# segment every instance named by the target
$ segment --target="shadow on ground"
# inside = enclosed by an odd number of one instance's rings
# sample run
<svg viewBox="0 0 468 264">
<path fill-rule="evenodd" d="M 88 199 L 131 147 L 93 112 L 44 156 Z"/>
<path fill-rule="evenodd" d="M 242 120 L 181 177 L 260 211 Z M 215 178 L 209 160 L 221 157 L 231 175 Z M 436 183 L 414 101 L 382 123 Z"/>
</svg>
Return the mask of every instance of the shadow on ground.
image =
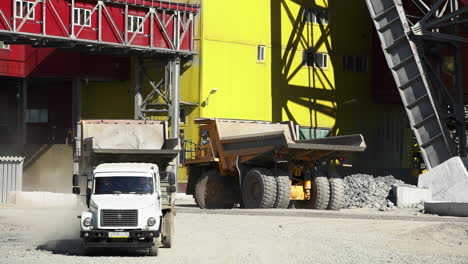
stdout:
<svg viewBox="0 0 468 264">
<path fill-rule="evenodd" d="M 36 247 L 36 250 L 42 250 L 51 252 L 53 254 L 72 256 L 84 256 L 84 255 L 81 249 L 81 241 L 78 239 L 63 239 L 61 240 L 55 240 L 49 241 L 40 245 Z M 94 249 L 86 255 L 95 257 L 104 256 L 147 256 L 147 250 L 123 249 L 111 249 L 101 248 L 99 249 Z"/>
</svg>

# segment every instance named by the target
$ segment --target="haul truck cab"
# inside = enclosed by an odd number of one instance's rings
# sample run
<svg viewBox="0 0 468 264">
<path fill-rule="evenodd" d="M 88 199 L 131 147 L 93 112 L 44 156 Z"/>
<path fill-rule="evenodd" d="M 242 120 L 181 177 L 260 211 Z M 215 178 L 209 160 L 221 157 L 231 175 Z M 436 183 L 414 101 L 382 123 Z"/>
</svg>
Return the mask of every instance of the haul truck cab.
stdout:
<svg viewBox="0 0 468 264">
<path fill-rule="evenodd" d="M 93 173 L 91 191 L 89 198 L 89 211 L 81 212 L 81 231 L 82 245 L 85 252 L 91 248 L 114 247 L 124 247 L 148 249 L 150 255 L 157 255 L 159 245 L 158 241 L 161 231 L 162 205 L 158 165 L 147 163 L 109 163 L 97 166 Z"/>
</svg>

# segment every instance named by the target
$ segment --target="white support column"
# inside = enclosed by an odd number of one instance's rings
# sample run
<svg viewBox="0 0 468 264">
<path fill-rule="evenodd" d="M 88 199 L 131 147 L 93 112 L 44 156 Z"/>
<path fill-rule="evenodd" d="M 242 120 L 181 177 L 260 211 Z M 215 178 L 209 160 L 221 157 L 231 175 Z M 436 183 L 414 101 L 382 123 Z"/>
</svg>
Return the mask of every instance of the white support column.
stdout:
<svg viewBox="0 0 468 264">
<path fill-rule="evenodd" d="M 142 102 L 143 76 L 143 71 L 141 63 L 142 63 L 140 58 L 136 57 L 135 62 L 135 86 L 134 107 L 134 119 L 139 120 L 137 119 L 142 119 L 142 115 L 141 108 Z"/>
<path fill-rule="evenodd" d="M 70 25 L 71 25 L 70 31 L 71 35 L 71 38 L 75 38 L 74 30 L 75 16 L 75 0 L 72 0 L 71 3 L 71 21 Z"/>
<path fill-rule="evenodd" d="M 177 55 L 171 62 L 172 73 L 171 88 L 171 104 L 170 108 L 171 126 L 171 137 L 179 140 L 179 134 L 180 112 L 180 87 L 179 83 L 180 75 L 180 59 Z M 178 186 L 178 179 L 179 157 L 180 153 L 174 160 L 174 167 L 175 165 L 174 172 L 175 176 L 176 186 Z M 177 147 L 180 147 L 180 141 Z"/>
<path fill-rule="evenodd" d="M 82 92 L 81 85 L 81 81 L 79 77 L 75 77 L 72 82 L 72 119 L 73 125 L 72 123 L 73 129 L 73 159 L 74 163 L 73 168 L 73 174 L 79 174 L 79 164 L 78 153 L 81 149 L 81 143 L 80 138 L 81 134 L 80 127 L 78 124 L 81 120 L 81 90 Z"/>
</svg>

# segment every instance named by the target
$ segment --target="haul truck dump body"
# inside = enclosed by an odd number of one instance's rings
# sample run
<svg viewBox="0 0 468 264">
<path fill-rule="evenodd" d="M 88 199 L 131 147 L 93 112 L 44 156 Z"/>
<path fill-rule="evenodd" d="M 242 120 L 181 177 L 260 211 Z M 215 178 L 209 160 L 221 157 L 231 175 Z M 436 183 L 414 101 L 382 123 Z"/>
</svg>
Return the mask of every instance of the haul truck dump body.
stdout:
<svg viewBox="0 0 468 264">
<path fill-rule="evenodd" d="M 359 135 L 354 135 L 308 140 L 299 140 L 299 127 L 292 122 L 281 123 L 247 120 L 213 119 L 198 119 L 195 123 L 200 124 L 200 141 L 195 159 L 186 161 L 189 171 L 189 179 L 187 189 L 187 194 L 193 194 L 198 205 L 202 208 L 222 208 L 231 207 L 236 203 L 248 208 L 287 208 L 293 200 L 296 207 L 323 209 L 338 209 L 342 206 L 344 189 L 342 179 L 325 164 L 330 165 L 335 160 L 344 157 L 351 153 L 364 151 L 366 147 L 363 137 Z"/>
<path fill-rule="evenodd" d="M 81 235 L 83 249 L 87 252 L 92 249 L 102 247 L 125 247 L 147 249 L 149 254 L 156 256 L 160 241 L 164 247 L 171 247 L 173 230 L 175 180 L 173 161 L 179 152 L 177 140 L 168 139 L 166 122 L 159 121 L 113 120 L 87 120 L 80 121 L 75 156 L 77 170 L 73 177 L 74 193 L 80 194 L 80 185 L 86 189 L 86 199 L 89 210 L 81 214 Z"/>
</svg>

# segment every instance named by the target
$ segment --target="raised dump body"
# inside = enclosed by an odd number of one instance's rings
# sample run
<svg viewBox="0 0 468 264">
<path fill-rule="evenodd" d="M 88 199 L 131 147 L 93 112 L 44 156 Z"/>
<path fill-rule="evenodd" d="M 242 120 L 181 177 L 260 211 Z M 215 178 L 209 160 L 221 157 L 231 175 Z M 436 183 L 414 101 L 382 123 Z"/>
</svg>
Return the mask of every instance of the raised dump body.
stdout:
<svg viewBox="0 0 468 264">
<path fill-rule="evenodd" d="M 85 249 L 96 247 L 125 247 L 127 241 L 129 246 L 148 248 L 150 253 L 156 254 L 159 240 L 166 248 L 171 246 L 173 227 L 175 182 L 173 161 L 179 153 L 178 140 L 168 139 L 167 123 L 162 121 L 118 120 L 84 120 L 79 123 L 78 137 L 75 149 L 75 172 L 73 177 L 74 193 L 80 194 L 80 186 L 86 189 L 86 200 L 90 211 L 82 213 L 81 234 Z M 123 221 L 134 218 L 133 222 Z"/>
<path fill-rule="evenodd" d="M 262 121 L 221 119 L 199 119 L 195 122 L 200 125 L 200 140 L 195 160 L 187 160 L 186 164 L 189 168 L 189 180 L 187 188 L 187 194 L 193 194 L 201 208 L 232 207 L 236 202 L 248 208 L 289 207 L 291 199 L 298 206 L 322 209 L 336 209 L 342 206 L 342 180 L 324 164 L 332 164 L 336 160 L 351 153 L 364 151 L 366 147 L 363 137 L 359 135 L 343 136 L 309 140 L 299 140 L 299 127 L 292 122 L 276 123 Z"/>
</svg>

